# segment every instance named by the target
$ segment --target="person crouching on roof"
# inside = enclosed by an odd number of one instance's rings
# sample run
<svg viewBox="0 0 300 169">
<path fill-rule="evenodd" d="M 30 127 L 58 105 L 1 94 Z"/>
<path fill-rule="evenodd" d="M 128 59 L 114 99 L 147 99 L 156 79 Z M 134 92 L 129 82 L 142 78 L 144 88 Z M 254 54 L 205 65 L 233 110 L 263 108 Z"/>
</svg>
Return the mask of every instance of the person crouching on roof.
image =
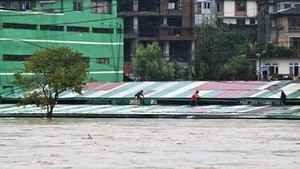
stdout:
<svg viewBox="0 0 300 169">
<path fill-rule="evenodd" d="M 139 100 L 139 104 L 143 105 L 143 98 L 144 100 L 143 90 L 140 91 L 135 94 L 135 98 L 138 102 Z"/>
</svg>

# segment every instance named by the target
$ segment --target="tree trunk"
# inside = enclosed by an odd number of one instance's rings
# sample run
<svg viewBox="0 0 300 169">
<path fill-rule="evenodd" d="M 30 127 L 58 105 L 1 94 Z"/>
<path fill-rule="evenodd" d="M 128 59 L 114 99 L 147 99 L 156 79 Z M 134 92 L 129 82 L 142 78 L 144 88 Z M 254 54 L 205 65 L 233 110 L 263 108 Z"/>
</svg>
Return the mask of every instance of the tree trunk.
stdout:
<svg viewBox="0 0 300 169">
<path fill-rule="evenodd" d="M 53 110 L 57 102 L 59 94 L 60 93 L 56 91 L 54 95 L 54 98 L 51 97 L 47 100 L 49 100 L 49 104 L 48 102 L 49 105 L 47 105 L 47 118 L 51 119 L 53 116 Z M 49 95 L 52 96 L 52 94 Z"/>
<path fill-rule="evenodd" d="M 50 111 L 48 112 L 47 113 L 47 118 L 51 119 L 53 115 L 53 113 L 54 112 Z"/>
<path fill-rule="evenodd" d="M 53 116 L 53 110 L 55 105 L 54 104 L 52 105 L 51 103 L 49 111 L 47 111 L 47 118 L 51 119 Z"/>
</svg>

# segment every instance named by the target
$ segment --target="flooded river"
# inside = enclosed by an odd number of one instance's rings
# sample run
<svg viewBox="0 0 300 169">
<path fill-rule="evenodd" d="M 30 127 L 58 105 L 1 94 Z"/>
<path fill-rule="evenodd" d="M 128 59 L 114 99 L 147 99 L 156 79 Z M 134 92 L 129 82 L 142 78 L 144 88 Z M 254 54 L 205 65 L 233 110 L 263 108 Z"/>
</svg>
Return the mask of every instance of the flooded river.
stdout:
<svg viewBox="0 0 300 169">
<path fill-rule="evenodd" d="M 52 120 L 27 118 L 23 119 L 3 118 L 0 121 L 0 169 L 7 169 L 131 169 L 249 169 L 295 169 L 300 168 L 300 121 L 268 120 L 203 120 L 181 119 L 56 119 Z"/>
</svg>

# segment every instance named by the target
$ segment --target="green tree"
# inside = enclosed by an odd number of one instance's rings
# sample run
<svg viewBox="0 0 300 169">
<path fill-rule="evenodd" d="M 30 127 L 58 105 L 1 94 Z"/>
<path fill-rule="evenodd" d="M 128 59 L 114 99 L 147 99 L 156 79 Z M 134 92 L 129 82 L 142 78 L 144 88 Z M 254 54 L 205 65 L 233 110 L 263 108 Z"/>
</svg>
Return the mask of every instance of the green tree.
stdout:
<svg viewBox="0 0 300 169">
<path fill-rule="evenodd" d="M 172 63 L 167 62 L 163 57 L 162 54 L 161 50 L 158 44 L 159 43 L 150 43 L 152 44 L 147 44 L 146 47 L 144 45 L 140 44 L 137 48 L 135 52 L 135 55 L 133 59 L 133 68 L 134 72 L 137 77 L 140 77 L 141 80 L 159 80 L 163 81 L 168 80 L 173 80 L 175 76 L 175 65 Z"/>
<path fill-rule="evenodd" d="M 224 76 L 224 65 L 234 56 L 238 55 L 241 49 L 245 44 L 247 42 L 245 36 L 241 34 L 227 31 L 221 27 L 218 27 L 214 25 L 203 24 L 200 28 L 196 30 L 196 49 L 194 62 L 193 79 L 196 80 L 224 80 L 228 78 Z"/>
<path fill-rule="evenodd" d="M 243 55 L 238 55 L 231 58 L 229 62 L 227 62 L 224 66 L 224 74 L 227 78 L 227 80 L 246 80 L 253 79 L 256 77 L 252 77 L 255 75 L 255 68 L 253 63 L 252 65 L 246 55 L 242 54 Z"/>
<path fill-rule="evenodd" d="M 297 56 L 297 53 L 295 49 L 291 49 L 287 47 L 283 46 L 281 46 L 274 44 L 271 43 L 267 44 L 257 44 L 256 47 L 256 52 L 260 54 L 261 58 L 265 59 L 266 58 L 286 58 L 293 57 Z"/>
<path fill-rule="evenodd" d="M 80 94 L 81 92 L 83 82 L 86 78 L 87 74 L 87 65 L 79 52 L 75 52 L 68 48 L 46 48 L 48 49 L 43 49 L 34 53 L 30 59 L 30 60 L 25 63 L 25 69 L 23 73 L 17 73 L 15 76 L 17 85 L 23 88 L 27 91 L 21 104 L 35 104 L 40 107 L 47 110 L 47 117 L 50 118 L 53 116 L 53 110 L 56 104 L 60 94 L 66 91 L 72 91 Z M 31 76 L 25 75 L 29 73 L 32 74 Z"/>
</svg>

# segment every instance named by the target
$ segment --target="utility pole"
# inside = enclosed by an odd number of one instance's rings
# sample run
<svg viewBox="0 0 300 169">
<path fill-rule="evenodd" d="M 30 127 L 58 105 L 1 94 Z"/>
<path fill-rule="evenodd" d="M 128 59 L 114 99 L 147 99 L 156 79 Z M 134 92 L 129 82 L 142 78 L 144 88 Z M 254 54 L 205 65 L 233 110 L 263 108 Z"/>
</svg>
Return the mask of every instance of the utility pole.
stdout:
<svg viewBox="0 0 300 169">
<path fill-rule="evenodd" d="M 257 0 L 258 7 L 258 11 L 257 20 L 258 21 L 257 26 L 257 45 L 264 46 L 265 46 L 267 42 L 268 44 L 270 32 L 270 15 L 268 10 L 269 4 L 269 0 Z M 257 63 L 256 65 L 258 66 L 257 72 L 258 80 L 262 80 L 261 74 L 262 72 L 261 65 L 262 67 L 262 57 L 263 53 L 256 53 L 256 57 Z M 258 46 L 254 47 L 257 48 L 257 47 Z M 261 52 L 263 52 L 262 50 Z"/>
<path fill-rule="evenodd" d="M 267 43 L 268 39 L 268 37 L 270 29 L 269 30 L 270 22 L 270 18 L 268 8 L 268 1 L 270 0 L 257 0 L 258 7 L 258 11 L 257 20 L 258 21 L 257 28 L 257 38 L 258 44 L 263 44 Z"/>
</svg>

